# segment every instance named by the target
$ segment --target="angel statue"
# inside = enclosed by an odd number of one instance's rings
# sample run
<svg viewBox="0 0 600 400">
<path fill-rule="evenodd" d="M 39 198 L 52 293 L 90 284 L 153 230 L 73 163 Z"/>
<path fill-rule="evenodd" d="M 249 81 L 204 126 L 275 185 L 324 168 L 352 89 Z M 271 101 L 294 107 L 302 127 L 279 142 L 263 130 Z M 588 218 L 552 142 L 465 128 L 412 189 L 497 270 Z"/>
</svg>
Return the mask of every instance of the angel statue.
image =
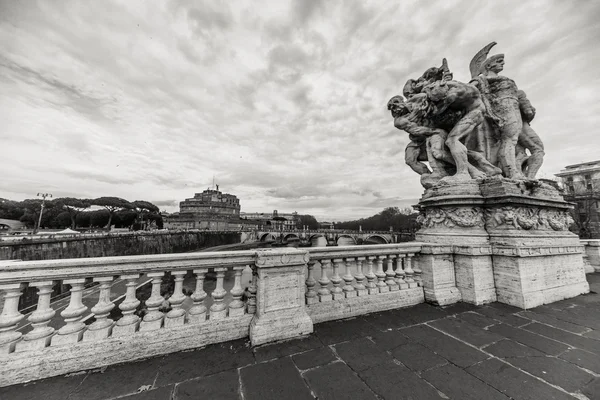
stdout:
<svg viewBox="0 0 600 400">
<path fill-rule="evenodd" d="M 543 162 L 544 151 L 543 144 L 539 137 L 529 124 L 535 116 L 535 109 L 531 105 L 524 92 L 518 89 L 514 81 L 507 77 L 499 75 L 504 65 L 504 54 L 498 54 L 487 58 L 489 51 L 497 42 L 492 42 L 479 51 L 472 59 L 469 66 L 472 78 L 471 84 L 477 87 L 481 93 L 486 109 L 487 116 L 493 121 L 493 125 L 499 133 L 499 145 L 497 155 L 497 162 L 503 172 L 505 177 L 515 179 L 525 179 L 524 168 L 529 179 L 534 179 Z M 526 156 L 525 149 L 530 151 L 531 155 Z"/>
</svg>

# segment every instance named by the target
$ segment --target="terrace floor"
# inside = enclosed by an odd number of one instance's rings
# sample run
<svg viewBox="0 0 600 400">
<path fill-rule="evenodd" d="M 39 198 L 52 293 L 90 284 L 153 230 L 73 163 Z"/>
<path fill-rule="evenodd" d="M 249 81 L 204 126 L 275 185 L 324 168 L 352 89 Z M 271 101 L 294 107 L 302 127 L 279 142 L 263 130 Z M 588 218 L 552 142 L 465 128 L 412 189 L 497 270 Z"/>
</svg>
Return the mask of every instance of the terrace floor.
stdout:
<svg viewBox="0 0 600 400">
<path fill-rule="evenodd" d="M 247 340 L 240 340 L 155 358 L 8 387 L 0 389 L 0 399 L 87 400 L 116 399 L 141 400 L 225 399 L 263 400 L 270 399 L 485 399 L 600 399 L 600 273 L 587 275 L 593 293 L 526 311 L 497 303 L 484 306 L 473 306 L 461 303 L 443 308 L 422 304 L 417 306 L 316 325 L 314 334 L 306 338 L 252 348 Z"/>
</svg>

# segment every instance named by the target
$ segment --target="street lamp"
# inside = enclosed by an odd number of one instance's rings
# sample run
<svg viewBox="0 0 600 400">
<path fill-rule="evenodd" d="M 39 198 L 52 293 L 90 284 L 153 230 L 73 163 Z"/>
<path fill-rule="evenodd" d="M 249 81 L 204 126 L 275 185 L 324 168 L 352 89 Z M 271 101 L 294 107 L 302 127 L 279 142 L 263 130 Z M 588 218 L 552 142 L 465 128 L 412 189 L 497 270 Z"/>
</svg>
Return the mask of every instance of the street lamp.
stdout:
<svg viewBox="0 0 600 400">
<path fill-rule="evenodd" d="M 38 221 L 37 226 L 34 230 L 34 235 L 39 230 L 43 213 L 43 212 L 45 205 L 46 198 L 50 197 L 51 198 L 52 198 L 52 194 L 46 193 L 37 193 L 38 198 L 39 197 L 42 197 L 42 201 L 40 213 Z"/>
</svg>

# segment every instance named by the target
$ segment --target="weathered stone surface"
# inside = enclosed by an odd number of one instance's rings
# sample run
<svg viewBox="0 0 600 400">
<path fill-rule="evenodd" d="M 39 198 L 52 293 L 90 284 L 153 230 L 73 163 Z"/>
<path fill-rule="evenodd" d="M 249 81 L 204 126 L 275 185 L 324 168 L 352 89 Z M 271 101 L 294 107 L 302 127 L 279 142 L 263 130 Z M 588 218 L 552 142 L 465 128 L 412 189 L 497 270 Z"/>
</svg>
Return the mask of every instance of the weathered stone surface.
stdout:
<svg viewBox="0 0 600 400">
<path fill-rule="evenodd" d="M 447 360 L 420 344 L 410 343 L 396 348 L 391 351 L 394 358 L 412 370 L 418 372 L 429 369 L 434 367 L 443 365 L 448 363 Z"/>
<path fill-rule="evenodd" d="M 315 325 L 315 330 L 314 334 L 326 345 L 328 345 L 342 342 L 357 338 L 368 336 L 376 332 L 375 327 L 359 317 L 340 321 L 331 321 Z"/>
<path fill-rule="evenodd" d="M 541 313 L 536 313 L 528 311 L 519 312 L 518 315 L 531 320 L 541 323 L 553 326 L 558 328 L 564 330 L 574 333 L 579 334 L 586 332 L 590 329 L 587 327 L 575 324 L 558 319 L 550 315 L 545 314 Z"/>
<path fill-rule="evenodd" d="M 456 315 L 456 318 L 469 323 L 472 325 L 482 328 L 485 328 L 499 323 L 498 321 L 478 313 L 479 312 L 467 312 Z"/>
<path fill-rule="evenodd" d="M 523 328 L 538 334 L 570 345 L 596 354 L 600 356 L 600 341 L 584 337 L 571 333 L 546 325 L 534 323 Z"/>
<path fill-rule="evenodd" d="M 453 336 L 477 347 L 479 347 L 490 344 L 502 339 L 504 337 L 476 326 L 462 320 L 450 317 L 450 318 L 441 319 L 428 324 Z"/>
<path fill-rule="evenodd" d="M 569 349 L 564 353 L 558 356 L 562 359 L 594 372 L 600 375 L 600 357 L 596 354 L 585 351 L 578 349 Z"/>
<path fill-rule="evenodd" d="M 342 360 L 355 371 L 359 372 L 390 360 L 390 355 L 380 348 L 367 338 L 362 338 L 335 345 L 335 350 Z"/>
<path fill-rule="evenodd" d="M 171 385 L 163 387 L 147 390 L 143 390 L 138 393 L 123 397 L 118 398 L 120 399 L 129 400 L 171 400 L 173 395 L 174 389 L 174 385 Z"/>
<path fill-rule="evenodd" d="M 307 381 L 317 398 L 324 399 L 350 399 L 363 400 L 371 399 L 376 400 L 377 398 L 370 388 L 360 379 L 356 375 L 348 366 L 341 362 L 337 362 L 310 370 L 304 373 L 304 377 Z"/>
<path fill-rule="evenodd" d="M 558 342 L 530 332 L 519 328 L 515 328 L 504 324 L 498 324 L 489 328 L 489 330 L 505 337 L 543 352 L 550 355 L 558 355 L 568 349 L 567 345 Z"/>
<path fill-rule="evenodd" d="M 523 400 L 573 400 L 573 397 L 501 361 L 496 359 L 490 359 L 466 369 L 466 371 L 492 386 L 501 392 L 514 399 Z"/>
<path fill-rule="evenodd" d="M 292 358 L 297 367 L 301 370 L 305 370 L 319 366 L 328 364 L 338 359 L 329 347 L 320 347 L 322 348 L 315 349 L 301 353 L 293 355 Z"/>
<path fill-rule="evenodd" d="M 393 330 L 392 329 L 385 331 L 381 332 L 377 332 L 371 335 L 371 340 L 373 340 L 377 346 L 385 350 L 392 350 L 396 348 L 405 344 L 409 343 L 409 339 L 403 334 L 398 330 Z"/>
<path fill-rule="evenodd" d="M 477 313 L 511 326 L 518 327 L 531 323 L 531 320 L 521 317 L 510 312 L 506 312 L 504 308 L 495 307 L 496 304 L 503 305 L 500 303 L 494 303 L 493 304 L 478 309 Z M 514 307 L 515 311 L 523 311 L 515 307 Z"/>
<path fill-rule="evenodd" d="M 509 339 L 505 339 L 498 342 L 485 347 L 484 351 L 491 354 L 503 359 L 515 357 L 545 357 L 546 355 L 540 351 L 530 347 L 524 345 Z"/>
<path fill-rule="evenodd" d="M 257 362 L 261 362 L 307 351 L 313 349 L 323 347 L 323 343 L 319 340 L 317 336 L 312 335 L 305 337 L 276 343 L 268 344 L 254 348 L 254 354 Z"/>
<path fill-rule="evenodd" d="M 239 378 L 238 371 L 234 370 L 230 370 L 203 378 L 189 380 L 177 385 L 174 399 L 181 400 L 211 399 L 228 400 L 239 400 L 240 396 L 239 389 Z M 170 400 L 170 398 L 165 399 Z"/>
<path fill-rule="evenodd" d="M 281 359 L 257 364 L 244 368 L 240 369 L 241 382 L 244 399 L 250 400 L 279 399 L 313 399 L 311 393 L 290 358 L 286 357 Z"/>
<path fill-rule="evenodd" d="M 477 378 L 463 370 L 450 364 L 424 371 L 421 376 L 446 395 L 451 399 L 472 400 L 490 399 L 491 400 L 508 400 L 508 397 L 492 387 L 486 384 Z"/>
</svg>

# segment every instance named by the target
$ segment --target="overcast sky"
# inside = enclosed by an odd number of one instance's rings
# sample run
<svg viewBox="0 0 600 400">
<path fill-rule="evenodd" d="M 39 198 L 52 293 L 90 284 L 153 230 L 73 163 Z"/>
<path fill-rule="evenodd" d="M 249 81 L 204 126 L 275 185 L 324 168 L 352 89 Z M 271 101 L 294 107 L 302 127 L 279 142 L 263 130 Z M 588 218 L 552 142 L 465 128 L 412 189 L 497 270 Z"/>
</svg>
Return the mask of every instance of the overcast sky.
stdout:
<svg viewBox="0 0 600 400">
<path fill-rule="evenodd" d="M 179 202 L 212 185 L 213 176 L 222 191 L 239 196 L 243 212 L 307 212 L 322 220 L 344 220 L 371 216 L 385 207 L 415 205 L 422 192 L 417 175 L 403 163 L 407 134 L 394 128 L 385 104 L 394 94 L 400 94 L 406 79 L 419 77 L 426 68 L 439 65 L 446 56 L 455 79 L 469 82 L 468 64 L 475 52 L 491 41 L 499 42 L 491 53 L 506 53 L 505 71 L 528 96 L 538 112 L 532 126 L 544 140 L 547 156 L 540 177 L 551 177 L 567 164 L 600 159 L 600 1 L 406 1 L 170 1 L 32 1 L 0 0 L 0 120 L 1 158 L 0 197 L 15 199 L 31 198 L 41 191 L 61 196 L 83 197 L 116 196 L 131 200 L 146 199 L 169 211 L 177 211 Z"/>
</svg>

